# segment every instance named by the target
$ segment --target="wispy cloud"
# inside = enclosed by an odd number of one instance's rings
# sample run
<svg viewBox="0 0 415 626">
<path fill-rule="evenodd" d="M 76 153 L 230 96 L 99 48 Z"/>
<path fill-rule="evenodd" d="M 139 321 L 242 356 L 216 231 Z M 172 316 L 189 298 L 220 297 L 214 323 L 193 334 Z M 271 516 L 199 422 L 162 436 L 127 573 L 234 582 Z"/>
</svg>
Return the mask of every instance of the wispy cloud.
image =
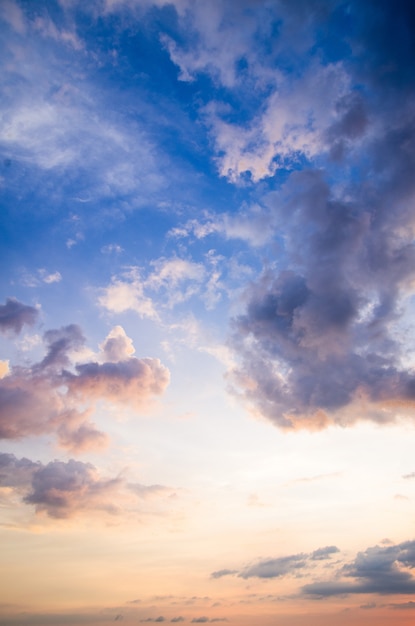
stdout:
<svg viewBox="0 0 415 626">
<path fill-rule="evenodd" d="M 268 579 L 279 578 L 299 573 L 309 567 L 313 567 L 313 561 L 324 561 L 330 559 L 332 555 L 338 553 L 339 549 L 335 546 L 327 546 L 318 549 L 309 554 L 305 553 L 301 553 L 275 558 L 262 559 L 252 564 L 246 566 L 240 569 L 224 569 L 213 572 L 210 576 L 215 579 L 234 575 L 244 579 L 253 578 Z"/>
</svg>

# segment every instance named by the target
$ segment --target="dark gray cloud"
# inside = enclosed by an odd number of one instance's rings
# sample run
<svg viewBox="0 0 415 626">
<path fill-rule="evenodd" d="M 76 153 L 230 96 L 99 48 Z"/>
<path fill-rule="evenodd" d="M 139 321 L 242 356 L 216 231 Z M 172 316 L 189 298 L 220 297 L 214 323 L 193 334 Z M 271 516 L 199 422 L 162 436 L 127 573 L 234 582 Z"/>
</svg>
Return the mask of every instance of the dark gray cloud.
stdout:
<svg viewBox="0 0 415 626">
<path fill-rule="evenodd" d="M 185 619 L 181 616 L 176 616 L 178 617 L 174 617 L 169 621 L 176 623 L 185 621 Z"/>
<path fill-rule="evenodd" d="M 77 352 L 84 347 L 85 339 L 80 328 L 74 324 L 55 330 L 46 331 L 43 338 L 47 354 L 41 361 L 30 367 L 12 367 L 10 374 L 0 380 L 0 438 L 13 439 L 55 432 L 60 446 L 76 453 L 92 448 L 101 448 L 109 443 L 107 436 L 97 428 L 90 418 L 96 402 L 102 400 L 125 405 L 141 410 L 156 396 L 162 394 L 169 382 L 169 372 L 158 359 L 147 358 L 141 359 L 121 353 L 122 359 L 116 362 L 102 362 L 76 363 Z"/>
<path fill-rule="evenodd" d="M 20 333 L 24 325 L 33 325 L 37 320 L 39 313 L 37 309 L 31 306 L 23 304 L 14 298 L 6 298 L 6 304 L 0 306 L 0 331 L 5 332 L 12 331 L 16 334 Z"/>
<path fill-rule="evenodd" d="M 415 541 L 408 541 L 400 544 L 383 547 L 377 546 L 372 547 L 358 554 L 353 562 L 345 565 L 337 572 L 334 580 L 310 583 L 304 586 L 301 590 L 307 595 L 322 598 L 326 597 L 353 594 L 411 594 L 415 592 L 415 578 L 409 570 L 415 569 Z"/>
</svg>

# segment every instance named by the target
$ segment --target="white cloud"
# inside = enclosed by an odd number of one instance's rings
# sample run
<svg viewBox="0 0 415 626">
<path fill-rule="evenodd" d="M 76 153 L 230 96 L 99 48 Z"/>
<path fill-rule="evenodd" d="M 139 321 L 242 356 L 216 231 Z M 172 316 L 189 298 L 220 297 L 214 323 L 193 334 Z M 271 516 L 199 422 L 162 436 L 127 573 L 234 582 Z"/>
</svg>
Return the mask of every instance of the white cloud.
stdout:
<svg viewBox="0 0 415 626">
<path fill-rule="evenodd" d="M 61 281 L 62 280 L 62 276 L 59 271 L 57 271 L 53 273 L 48 274 L 45 270 L 39 270 L 39 272 L 43 281 L 44 282 L 48 284 L 56 283 Z"/>
<path fill-rule="evenodd" d="M 264 109 L 248 124 L 229 123 L 224 118 L 222 107 L 219 103 L 211 103 L 205 108 L 206 120 L 210 124 L 218 155 L 217 162 L 220 174 L 236 183 L 242 174 L 249 172 L 254 182 L 273 175 L 279 167 L 285 167 L 298 159 L 300 154 L 310 158 L 327 149 L 323 136 L 336 119 L 336 102 L 346 95 L 350 88 L 349 80 L 341 64 L 332 64 L 324 67 L 315 63 L 297 80 L 281 81 L 265 101 Z"/>
<path fill-rule="evenodd" d="M 133 345 L 132 339 L 127 336 L 122 326 L 117 325 L 110 331 L 105 340 L 100 346 L 103 356 L 104 361 L 111 362 L 117 362 L 131 356 L 135 353 L 135 349 Z"/>
<path fill-rule="evenodd" d="M 114 313 L 119 313 L 131 310 L 136 312 L 140 317 L 158 320 L 159 317 L 154 307 L 152 300 L 144 294 L 144 284 L 140 277 L 137 268 L 133 268 L 121 279 L 114 278 L 109 286 L 101 290 L 101 294 L 98 298 L 98 303 L 107 310 Z"/>
</svg>

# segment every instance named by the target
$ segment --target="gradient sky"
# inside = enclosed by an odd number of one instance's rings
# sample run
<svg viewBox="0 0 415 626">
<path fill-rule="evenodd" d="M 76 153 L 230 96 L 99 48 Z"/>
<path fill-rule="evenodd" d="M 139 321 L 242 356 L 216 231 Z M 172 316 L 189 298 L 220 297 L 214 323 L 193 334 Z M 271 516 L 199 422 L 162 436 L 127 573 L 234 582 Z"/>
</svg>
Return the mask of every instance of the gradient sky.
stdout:
<svg viewBox="0 0 415 626">
<path fill-rule="evenodd" d="M 227 622 L 235 626 L 320 626 L 413 624 L 415 619 L 415 342 L 414 338 L 415 230 L 415 3 L 402 0 L 0 0 L 0 189 L 1 193 L 0 404 L 0 626 L 33 626 Z"/>
</svg>

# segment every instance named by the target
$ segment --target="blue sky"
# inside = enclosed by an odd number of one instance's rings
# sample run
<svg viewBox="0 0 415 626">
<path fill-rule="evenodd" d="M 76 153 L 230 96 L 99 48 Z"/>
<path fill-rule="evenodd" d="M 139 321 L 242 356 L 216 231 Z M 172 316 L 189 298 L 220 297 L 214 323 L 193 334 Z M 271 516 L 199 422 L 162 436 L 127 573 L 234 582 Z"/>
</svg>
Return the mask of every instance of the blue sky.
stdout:
<svg viewBox="0 0 415 626">
<path fill-rule="evenodd" d="M 413 325 L 414 243 L 414 8 L 409 1 L 283 0 L 97 0 L 3 1 L 0 7 L 1 59 L 0 149 L 2 295 L 0 303 L 0 465 L 1 541 L 7 549 L 0 623 L 89 623 L 158 621 L 311 624 L 411 622 L 414 581 L 413 415 L 415 394 Z"/>
</svg>

